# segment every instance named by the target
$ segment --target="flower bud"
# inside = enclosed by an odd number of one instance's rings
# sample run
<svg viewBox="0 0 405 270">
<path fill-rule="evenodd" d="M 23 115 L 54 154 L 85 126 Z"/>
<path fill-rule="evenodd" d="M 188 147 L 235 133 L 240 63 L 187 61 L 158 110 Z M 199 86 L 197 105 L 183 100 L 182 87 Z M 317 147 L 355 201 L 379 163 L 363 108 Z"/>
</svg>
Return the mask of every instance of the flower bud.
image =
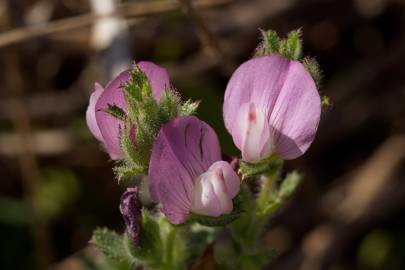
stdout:
<svg viewBox="0 0 405 270">
<path fill-rule="evenodd" d="M 127 107 L 122 86 L 130 80 L 130 70 L 125 70 L 107 84 L 105 88 L 98 84 L 95 85 L 95 89 L 90 98 L 89 104 L 86 113 L 86 119 L 88 127 L 94 136 L 103 144 L 112 160 L 118 160 L 123 158 L 123 154 L 120 145 L 120 133 L 123 126 L 122 121 L 104 111 L 110 106 L 115 106 L 127 113 Z M 137 64 L 140 69 L 147 75 L 152 87 L 152 94 L 155 99 L 159 101 L 165 88 L 170 86 L 169 77 L 167 71 L 163 68 L 151 62 L 142 61 Z"/>
<path fill-rule="evenodd" d="M 120 199 L 120 205 L 119 207 L 125 223 L 126 225 L 126 231 L 129 237 L 133 242 L 135 246 L 139 245 L 139 238 L 141 222 L 141 214 L 140 205 L 138 199 L 138 187 L 128 188 L 123 194 Z"/>
</svg>

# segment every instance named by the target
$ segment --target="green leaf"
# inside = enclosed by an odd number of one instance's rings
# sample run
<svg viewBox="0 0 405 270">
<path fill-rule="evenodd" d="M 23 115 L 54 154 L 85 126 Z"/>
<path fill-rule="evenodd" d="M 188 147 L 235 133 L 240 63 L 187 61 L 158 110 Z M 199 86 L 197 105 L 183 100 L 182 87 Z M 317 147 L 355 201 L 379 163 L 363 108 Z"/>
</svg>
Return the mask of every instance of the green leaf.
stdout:
<svg viewBox="0 0 405 270">
<path fill-rule="evenodd" d="M 298 188 L 302 180 L 302 175 L 295 171 L 294 171 L 287 174 L 283 182 L 282 182 L 280 187 L 278 196 L 284 201 L 288 200 Z"/>
<path fill-rule="evenodd" d="M 112 105 L 108 104 L 108 107 L 102 110 L 103 111 L 118 119 L 122 121 L 124 121 L 126 117 L 126 114 L 122 109 L 115 105 Z"/>
<path fill-rule="evenodd" d="M 156 220 L 145 208 L 142 212 L 142 224 L 140 234 L 140 238 L 139 247 L 136 247 L 131 250 L 133 256 L 138 259 L 142 261 L 153 269 L 152 265 L 153 266 L 162 264 L 163 258 L 163 244 L 160 232 L 160 227 Z"/>
<path fill-rule="evenodd" d="M 39 216 L 44 219 L 51 220 L 56 218 L 64 213 L 68 208 L 73 206 L 74 203 L 78 198 L 80 194 L 80 185 L 76 175 L 71 171 L 67 169 L 55 167 L 48 167 L 41 170 L 41 181 L 34 196 L 34 203 Z"/>
<path fill-rule="evenodd" d="M 113 231 L 111 231 L 106 228 L 98 228 L 93 231 L 93 235 L 90 243 L 96 245 L 103 254 L 109 258 L 121 262 L 125 262 L 129 264 L 135 264 L 135 260 L 128 249 L 126 244 L 124 240 L 126 236 L 120 235 Z"/>
<path fill-rule="evenodd" d="M 187 251 L 186 249 L 187 263 L 195 262 L 196 258 L 201 256 L 205 250 L 207 246 L 215 240 L 217 233 L 220 229 L 213 227 L 205 226 L 198 223 L 192 223 L 188 228 L 185 233 L 184 238 L 186 241 Z"/>
<path fill-rule="evenodd" d="M 282 182 L 278 190 L 273 192 L 270 197 L 270 199 L 266 207 L 259 214 L 264 216 L 268 216 L 272 215 L 278 211 L 292 196 L 299 186 L 302 180 L 302 175 L 295 171 L 287 174 L 286 178 Z"/>
</svg>

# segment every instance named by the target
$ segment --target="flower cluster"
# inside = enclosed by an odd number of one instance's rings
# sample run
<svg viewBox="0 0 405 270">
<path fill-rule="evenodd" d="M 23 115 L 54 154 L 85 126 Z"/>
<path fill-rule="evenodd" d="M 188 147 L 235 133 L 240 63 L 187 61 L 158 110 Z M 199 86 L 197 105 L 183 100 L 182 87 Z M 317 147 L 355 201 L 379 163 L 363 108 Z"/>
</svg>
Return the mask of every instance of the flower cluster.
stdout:
<svg viewBox="0 0 405 270">
<path fill-rule="evenodd" d="M 301 46 L 298 31 L 294 31 L 284 41 L 270 31 L 263 33 L 263 42 L 258 48 L 256 56 L 240 65 L 232 75 L 226 88 L 223 109 L 223 115 L 226 128 L 232 136 L 234 143 L 241 152 L 240 171 L 236 171 L 234 165 L 224 160 L 216 133 L 209 125 L 192 115 L 199 104 L 188 101 L 182 103 L 176 90 L 171 86 L 168 73 L 165 69 L 151 62 L 137 62 L 132 69 L 121 73 L 104 88 L 96 83 L 86 114 L 87 123 L 91 132 L 102 144 L 112 160 L 118 163 L 116 171 L 119 177 L 143 174 L 144 185 L 131 187 L 122 195 L 120 209 L 126 224 L 128 237 L 134 246 L 142 248 L 142 235 L 148 235 L 148 229 L 142 221 L 152 204 L 142 204 L 138 194 L 140 189 L 149 194 L 155 208 L 159 208 L 170 224 L 176 225 L 195 220 L 227 224 L 252 209 L 241 209 L 236 202 L 236 197 L 242 197 L 243 183 L 240 179 L 253 175 L 249 170 L 268 177 L 275 160 L 287 160 L 297 158 L 306 152 L 314 139 L 321 113 L 321 100 L 317 88 L 316 68 L 309 59 L 300 60 Z M 257 210 L 263 216 L 270 203 L 269 189 L 262 186 L 263 192 L 259 194 Z M 280 188 L 280 198 L 284 198 L 289 184 Z M 242 222 L 241 216 L 234 227 L 235 233 Z"/>
</svg>

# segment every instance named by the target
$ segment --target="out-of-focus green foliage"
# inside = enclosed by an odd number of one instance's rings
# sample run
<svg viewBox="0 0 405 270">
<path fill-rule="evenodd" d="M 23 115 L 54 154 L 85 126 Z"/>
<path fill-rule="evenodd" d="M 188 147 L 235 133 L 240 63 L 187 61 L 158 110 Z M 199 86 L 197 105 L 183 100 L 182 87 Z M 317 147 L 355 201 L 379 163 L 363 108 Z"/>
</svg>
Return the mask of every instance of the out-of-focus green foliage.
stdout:
<svg viewBox="0 0 405 270">
<path fill-rule="evenodd" d="M 30 224 L 32 220 L 32 214 L 29 207 L 24 201 L 9 197 L 0 197 L 0 223 L 1 223 L 13 226 L 24 226 Z"/>
<path fill-rule="evenodd" d="M 80 192 L 80 185 L 77 178 L 73 172 L 65 168 L 48 167 L 43 169 L 41 172 L 41 181 L 36 194 L 34 196 L 35 207 L 38 214 L 38 218 L 43 218 L 49 220 L 54 219 L 63 214 L 65 210 L 71 206 L 79 196 Z"/>
<path fill-rule="evenodd" d="M 357 259 L 359 266 L 363 269 L 373 270 L 375 269 L 394 270 L 398 270 L 402 269 L 397 259 L 393 253 L 395 248 L 393 240 L 389 233 L 385 231 L 380 229 L 376 229 L 367 234 L 360 243 L 357 254 Z"/>
</svg>

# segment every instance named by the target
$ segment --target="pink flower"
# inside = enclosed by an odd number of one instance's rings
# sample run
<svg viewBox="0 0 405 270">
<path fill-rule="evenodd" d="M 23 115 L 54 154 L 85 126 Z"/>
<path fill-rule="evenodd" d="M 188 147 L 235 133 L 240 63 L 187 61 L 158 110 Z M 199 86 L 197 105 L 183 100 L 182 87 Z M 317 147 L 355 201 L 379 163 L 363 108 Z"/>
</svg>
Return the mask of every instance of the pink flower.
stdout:
<svg viewBox="0 0 405 270">
<path fill-rule="evenodd" d="M 95 89 L 90 98 L 89 104 L 87 109 L 86 116 L 87 125 L 92 133 L 105 147 L 111 159 L 117 160 L 122 158 L 119 139 L 120 135 L 121 121 L 115 118 L 102 110 L 107 108 L 110 105 L 116 105 L 124 111 L 127 111 L 123 89 L 120 87 L 130 79 L 130 71 L 126 70 L 121 73 L 115 78 L 107 84 L 108 85 L 104 88 L 96 82 Z M 152 89 L 152 94 L 158 102 L 165 88 L 170 86 L 169 78 L 167 70 L 151 62 L 139 62 L 137 65 L 147 76 L 151 83 Z"/>
<path fill-rule="evenodd" d="M 299 61 L 293 61 L 278 55 L 273 55 L 254 58 L 242 64 L 233 74 L 226 88 L 224 104 L 223 108 L 225 125 L 232 136 L 235 144 L 242 151 L 242 158 L 246 161 L 254 163 L 268 157 L 273 153 L 277 153 L 282 159 L 293 159 L 302 155 L 309 147 L 314 139 L 320 118 L 321 108 L 321 101 L 314 80 Z"/>
<path fill-rule="evenodd" d="M 153 147 L 149 170 L 149 187 L 153 200 L 161 204 L 163 212 L 172 224 L 179 224 L 185 221 L 190 212 L 216 217 L 225 214 L 231 213 L 233 206 L 232 199 L 239 193 L 240 185 L 240 179 L 228 162 L 221 161 L 221 152 L 217 136 L 212 128 L 194 116 L 176 117 L 161 128 Z"/>
</svg>

